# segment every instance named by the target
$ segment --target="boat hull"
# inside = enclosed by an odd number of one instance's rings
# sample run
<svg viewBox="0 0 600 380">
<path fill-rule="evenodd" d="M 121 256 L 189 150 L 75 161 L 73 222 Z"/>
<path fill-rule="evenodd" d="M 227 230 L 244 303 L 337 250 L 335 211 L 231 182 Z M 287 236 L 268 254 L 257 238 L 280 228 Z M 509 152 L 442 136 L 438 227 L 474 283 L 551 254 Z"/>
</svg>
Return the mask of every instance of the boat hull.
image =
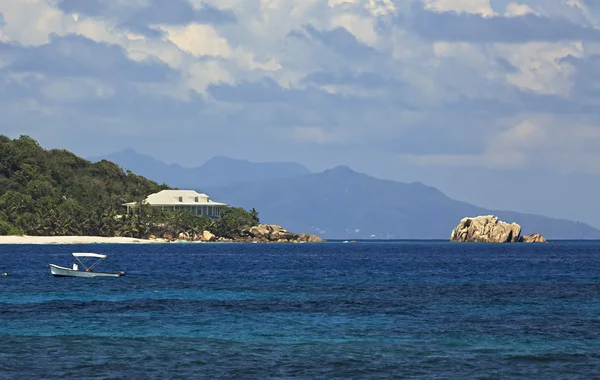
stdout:
<svg viewBox="0 0 600 380">
<path fill-rule="evenodd" d="M 52 275 L 56 277 L 79 277 L 84 278 L 107 277 L 120 277 L 124 275 L 124 273 L 116 273 L 94 272 L 89 272 L 76 270 L 59 266 L 53 264 L 49 264 Z"/>
</svg>

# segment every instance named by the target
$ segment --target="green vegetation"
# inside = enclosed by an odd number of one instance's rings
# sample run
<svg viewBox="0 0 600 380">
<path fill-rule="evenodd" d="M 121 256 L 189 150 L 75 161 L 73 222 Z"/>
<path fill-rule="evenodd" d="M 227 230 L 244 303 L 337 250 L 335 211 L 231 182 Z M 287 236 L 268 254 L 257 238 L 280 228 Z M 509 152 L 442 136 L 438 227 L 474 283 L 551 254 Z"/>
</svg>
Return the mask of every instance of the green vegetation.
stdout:
<svg viewBox="0 0 600 380">
<path fill-rule="evenodd" d="M 207 230 L 218 236 L 235 238 L 241 230 L 259 224 L 258 212 L 253 209 L 249 212 L 241 208 L 228 207 L 223 210 L 221 219 L 213 220 L 207 217 L 196 217 L 187 211 L 167 212 L 143 205 L 128 215 L 122 204 L 128 202 L 140 202 L 150 194 L 170 188 L 129 172 L 124 172 L 117 164 L 104 160 L 94 164 L 65 150 L 45 150 L 32 138 L 25 136 L 12 140 L 0 134 L 0 235 L 22 234 L 52 236 L 119 236 L 146 238 L 152 235 L 159 237 L 170 235 L 175 237 L 182 233 L 192 236 Z"/>
</svg>

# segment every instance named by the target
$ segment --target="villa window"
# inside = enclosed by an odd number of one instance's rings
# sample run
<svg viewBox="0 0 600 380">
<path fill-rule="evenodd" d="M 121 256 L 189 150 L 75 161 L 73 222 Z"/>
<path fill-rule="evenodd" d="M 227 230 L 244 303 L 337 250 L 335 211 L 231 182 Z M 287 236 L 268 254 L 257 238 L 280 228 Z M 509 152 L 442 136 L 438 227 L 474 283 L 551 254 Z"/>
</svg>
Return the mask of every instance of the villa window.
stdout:
<svg viewBox="0 0 600 380">
<path fill-rule="evenodd" d="M 199 202 L 199 197 L 195 197 L 195 202 Z"/>
<path fill-rule="evenodd" d="M 179 202 L 183 202 L 183 197 L 179 197 Z"/>
</svg>

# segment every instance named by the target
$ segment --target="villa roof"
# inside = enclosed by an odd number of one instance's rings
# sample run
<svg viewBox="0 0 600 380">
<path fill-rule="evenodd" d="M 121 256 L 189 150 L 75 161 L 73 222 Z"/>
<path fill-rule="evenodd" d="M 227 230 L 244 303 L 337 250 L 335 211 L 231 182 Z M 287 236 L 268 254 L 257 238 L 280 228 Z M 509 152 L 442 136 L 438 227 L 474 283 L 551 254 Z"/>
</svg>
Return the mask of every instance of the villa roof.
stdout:
<svg viewBox="0 0 600 380">
<path fill-rule="evenodd" d="M 196 206 L 200 205 L 201 206 L 226 206 L 226 204 L 212 201 L 208 195 L 191 190 L 163 190 L 159 192 L 149 195 L 143 202 L 155 206 L 173 206 L 177 205 Z M 127 205 L 135 205 L 136 201 L 124 204 Z"/>
</svg>

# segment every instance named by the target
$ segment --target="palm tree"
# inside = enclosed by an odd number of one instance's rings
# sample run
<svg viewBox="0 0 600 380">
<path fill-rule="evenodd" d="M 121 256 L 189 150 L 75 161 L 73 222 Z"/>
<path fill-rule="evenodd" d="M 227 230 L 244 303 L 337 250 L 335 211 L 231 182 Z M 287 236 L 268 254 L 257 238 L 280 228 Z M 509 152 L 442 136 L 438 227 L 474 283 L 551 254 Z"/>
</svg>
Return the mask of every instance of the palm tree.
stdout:
<svg viewBox="0 0 600 380">
<path fill-rule="evenodd" d="M 253 207 L 250 211 L 251 216 L 254 222 L 256 222 L 253 224 L 257 225 L 260 224 L 259 212 L 254 208 Z"/>
</svg>

